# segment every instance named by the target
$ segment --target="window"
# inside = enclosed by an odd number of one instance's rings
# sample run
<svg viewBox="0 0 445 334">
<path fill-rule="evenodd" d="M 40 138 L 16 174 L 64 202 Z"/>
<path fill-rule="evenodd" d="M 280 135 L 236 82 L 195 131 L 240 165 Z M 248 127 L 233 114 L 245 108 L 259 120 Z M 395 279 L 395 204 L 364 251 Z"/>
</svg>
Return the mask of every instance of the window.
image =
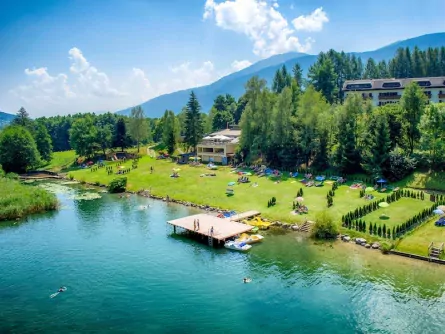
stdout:
<svg viewBox="0 0 445 334">
<path fill-rule="evenodd" d="M 350 84 L 346 85 L 346 89 L 351 90 L 366 89 L 370 89 L 372 88 L 372 84 L 370 83 L 365 83 L 361 84 Z"/>
<path fill-rule="evenodd" d="M 417 81 L 417 82 L 420 87 L 424 87 L 431 86 L 431 82 L 429 81 Z"/>
<path fill-rule="evenodd" d="M 399 82 L 387 82 L 383 83 L 382 87 L 385 88 L 399 88 L 401 87 L 401 83 Z"/>
</svg>

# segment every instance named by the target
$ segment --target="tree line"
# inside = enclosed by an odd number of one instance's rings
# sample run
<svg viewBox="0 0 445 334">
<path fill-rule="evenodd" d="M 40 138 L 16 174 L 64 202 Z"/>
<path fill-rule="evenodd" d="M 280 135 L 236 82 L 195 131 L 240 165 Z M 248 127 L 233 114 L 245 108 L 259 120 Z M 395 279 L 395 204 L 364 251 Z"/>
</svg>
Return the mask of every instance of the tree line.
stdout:
<svg viewBox="0 0 445 334">
<path fill-rule="evenodd" d="M 114 148 L 124 149 L 133 145 L 137 147 L 138 151 L 141 143 L 145 143 L 151 140 L 149 128 L 150 120 L 146 118 L 141 107 L 137 106 L 131 110 L 131 117 L 125 117 L 110 113 L 100 115 L 92 114 L 78 114 L 71 116 L 42 117 L 32 120 L 25 109 L 21 108 L 9 126 L 0 131 L 0 163 L 7 172 L 16 172 L 21 173 L 31 168 L 37 168 L 47 165 L 51 160 L 54 151 L 64 151 L 74 149 L 78 155 L 90 158 L 98 152 L 105 155 L 107 150 Z"/>
</svg>

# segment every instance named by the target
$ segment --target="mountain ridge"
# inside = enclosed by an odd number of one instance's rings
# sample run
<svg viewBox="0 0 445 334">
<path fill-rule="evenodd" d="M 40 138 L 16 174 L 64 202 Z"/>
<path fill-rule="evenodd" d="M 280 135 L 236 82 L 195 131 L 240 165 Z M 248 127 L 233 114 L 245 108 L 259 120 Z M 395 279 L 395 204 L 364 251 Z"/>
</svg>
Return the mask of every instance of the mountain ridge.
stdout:
<svg viewBox="0 0 445 334">
<path fill-rule="evenodd" d="M 256 75 L 266 80 L 270 86 L 273 77 L 277 69 L 284 65 L 290 70 L 294 64 L 299 63 L 303 71 L 303 76 L 306 76 L 308 69 L 317 60 L 317 55 L 312 55 L 303 53 L 292 52 L 283 54 L 277 55 L 261 60 L 242 70 L 232 73 L 208 85 L 186 89 L 161 95 L 140 104 L 144 110 L 147 117 L 160 117 L 167 109 L 179 113 L 184 105 L 186 105 L 190 92 L 194 91 L 201 105 L 204 112 L 208 112 L 213 104 L 213 100 L 220 94 L 231 94 L 237 99 L 243 94 L 245 83 L 252 77 Z M 370 58 L 374 58 L 376 61 L 387 60 L 393 57 L 397 49 L 401 47 L 406 47 L 413 48 L 417 46 L 422 50 L 432 47 L 436 47 L 445 46 L 445 32 L 427 34 L 394 42 L 372 51 L 358 52 L 350 52 L 347 54 L 353 54 L 361 57 L 364 63 Z M 132 107 L 117 111 L 118 114 L 129 115 Z"/>
<path fill-rule="evenodd" d="M 0 128 L 1 128 L 5 126 L 11 122 L 15 117 L 15 115 L 14 115 L 0 111 Z"/>
</svg>

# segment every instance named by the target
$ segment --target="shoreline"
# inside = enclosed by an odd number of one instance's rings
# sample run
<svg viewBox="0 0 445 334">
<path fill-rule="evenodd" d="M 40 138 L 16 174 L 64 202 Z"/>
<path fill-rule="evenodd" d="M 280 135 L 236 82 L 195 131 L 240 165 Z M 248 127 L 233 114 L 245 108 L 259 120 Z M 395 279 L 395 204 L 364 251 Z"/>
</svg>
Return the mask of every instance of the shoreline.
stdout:
<svg viewBox="0 0 445 334">
<path fill-rule="evenodd" d="M 208 205 L 198 204 L 187 201 L 177 200 L 167 196 L 162 196 L 151 194 L 149 190 L 145 189 L 137 191 L 126 190 L 123 194 L 134 195 L 147 198 L 151 198 L 158 201 L 162 201 L 168 203 L 172 203 L 188 207 L 196 208 L 211 213 L 220 213 L 228 210 L 226 210 Z M 445 260 L 430 258 L 416 254 L 401 252 L 394 249 L 389 250 L 386 254 L 384 254 L 380 247 L 376 248 L 371 247 L 367 248 L 364 243 L 362 244 L 355 241 L 356 238 L 351 238 L 350 241 L 346 241 L 342 240 L 342 233 L 340 233 L 335 240 L 334 238 L 331 242 L 340 242 L 344 244 L 356 245 L 368 250 L 378 250 L 382 255 L 395 255 L 401 257 L 413 259 L 436 264 L 445 265 Z M 274 229 L 277 228 L 285 231 L 300 232 L 305 234 L 307 238 L 310 238 L 307 231 L 301 231 L 299 225 L 278 221 L 270 222 L 267 218 L 263 218 L 260 214 L 261 219 L 270 223 L 270 227 Z M 101 188 L 106 188 L 106 185 L 77 180 L 68 178 L 66 175 L 59 175 L 62 180 L 76 181 L 80 184 Z M 321 242 L 329 242 L 328 240 L 318 240 Z M 49 177 L 48 180 L 56 180 L 53 178 Z"/>
</svg>

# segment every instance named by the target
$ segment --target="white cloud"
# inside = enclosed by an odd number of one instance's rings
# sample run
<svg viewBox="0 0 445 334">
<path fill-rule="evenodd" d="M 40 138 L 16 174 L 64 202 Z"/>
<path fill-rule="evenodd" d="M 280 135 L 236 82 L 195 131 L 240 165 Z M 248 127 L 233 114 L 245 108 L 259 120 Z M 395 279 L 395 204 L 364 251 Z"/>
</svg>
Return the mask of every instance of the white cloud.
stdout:
<svg viewBox="0 0 445 334">
<path fill-rule="evenodd" d="M 277 2 L 269 3 L 264 0 L 228 0 L 218 3 L 213 0 L 207 0 L 205 4 L 203 18 L 208 19 L 213 18 L 217 26 L 223 29 L 232 31 L 243 34 L 253 41 L 253 52 L 262 57 L 267 57 L 276 54 L 292 51 L 306 52 L 310 49 L 314 39 L 307 39 L 302 43 L 297 36 L 294 35 L 295 31 L 289 26 L 288 22 L 284 17 L 277 9 L 279 7 Z"/>
<path fill-rule="evenodd" d="M 189 62 L 185 62 L 164 71 L 162 79 L 155 85 L 150 81 L 149 77 L 143 69 L 135 67 L 128 71 L 121 80 L 119 85 L 114 84 L 107 74 L 92 65 L 79 48 L 73 48 L 68 52 L 69 64 L 67 74 L 61 73 L 52 76 L 46 67 L 42 67 L 24 70 L 25 78 L 25 83 L 10 90 L 7 97 L 0 96 L 0 100 L 7 101 L 8 106 L 7 110 L 17 110 L 22 106 L 28 109 L 33 117 L 92 111 L 114 111 L 144 102 L 159 95 L 176 91 L 205 85 L 211 83 L 234 70 L 235 69 L 217 70 L 211 61 L 206 61 L 200 64 L 193 64 Z M 236 61 L 231 64 L 239 67 L 247 65 L 247 61 Z"/>
<path fill-rule="evenodd" d="M 294 19 L 292 23 L 296 30 L 308 31 L 312 32 L 317 31 L 321 31 L 323 28 L 323 24 L 329 22 L 326 12 L 324 12 L 322 7 L 316 9 L 310 14 L 306 16 L 302 15 Z"/>
<path fill-rule="evenodd" d="M 162 93 L 166 93 L 178 90 L 201 86 L 206 85 L 220 78 L 224 74 L 215 70 L 214 64 L 210 61 L 204 61 L 201 65 L 197 67 L 193 67 L 190 62 L 185 62 L 177 66 L 169 68 L 173 75 L 173 79 L 167 83 L 160 84 L 160 90 Z"/>
<path fill-rule="evenodd" d="M 242 60 L 240 61 L 236 60 L 231 63 L 231 68 L 236 71 L 239 71 L 252 65 L 252 63 L 250 61 L 246 60 Z"/>
</svg>

